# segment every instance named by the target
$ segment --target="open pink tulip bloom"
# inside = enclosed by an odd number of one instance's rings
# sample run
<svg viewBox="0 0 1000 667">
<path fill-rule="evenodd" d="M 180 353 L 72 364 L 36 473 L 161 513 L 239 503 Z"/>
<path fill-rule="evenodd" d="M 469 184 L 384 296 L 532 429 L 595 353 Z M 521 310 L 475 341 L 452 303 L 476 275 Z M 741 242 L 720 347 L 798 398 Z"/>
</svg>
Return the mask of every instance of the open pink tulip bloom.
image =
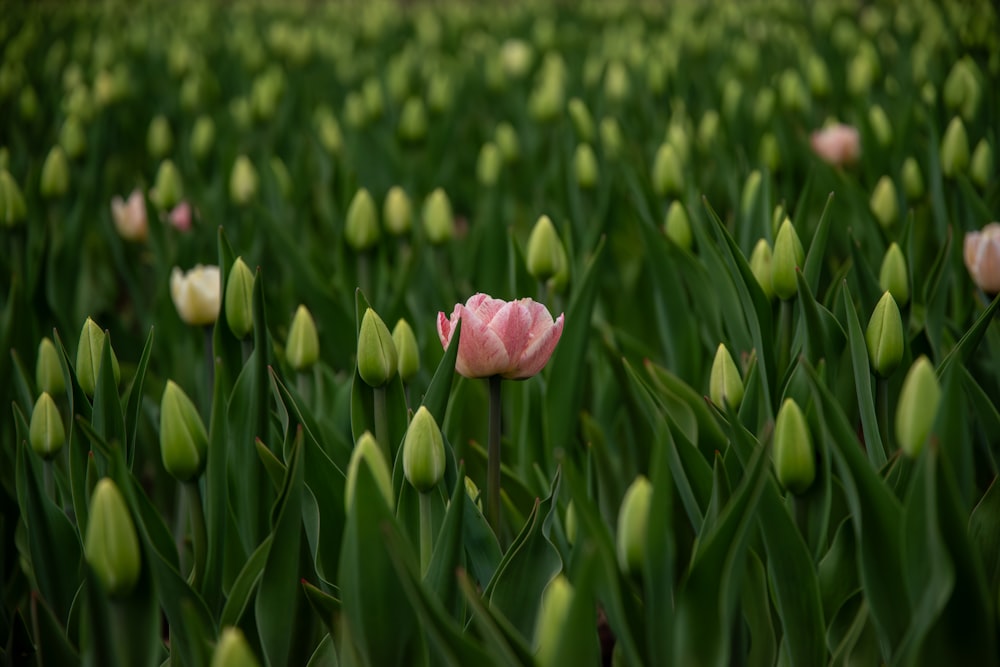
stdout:
<svg viewBox="0 0 1000 667">
<path fill-rule="evenodd" d="M 861 151 L 859 132 L 855 127 L 843 124 L 836 124 L 812 133 L 810 140 L 813 152 L 824 161 L 834 166 L 843 166 L 851 164 L 857 161 Z"/>
<path fill-rule="evenodd" d="M 966 266 L 975 283 L 985 292 L 992 294 L 1000 293 L 1000 222 L 991 222 L 980 231 L 975 231 L 967 233 L 964 240 L 964 258 Z"/>
<path fill-rule="evenodd" d="M 456 365 L 456 369 L 461 375 L 471 378 L 484 378 L 497 375 L 509 379 L 523 379 L 536 375 L 547 363 L 562 333 L 564 318 L 562 314 L 554 321 L 546 306 L 529 298 L 508 302 L 480 293 L 471 297 L 464 305 L 457 303 L 449 319 L 443 311 L 438 314 L 437 328 L 442 345 L 447 349 L 459 320 L 463 322 Z"/>
</svg>

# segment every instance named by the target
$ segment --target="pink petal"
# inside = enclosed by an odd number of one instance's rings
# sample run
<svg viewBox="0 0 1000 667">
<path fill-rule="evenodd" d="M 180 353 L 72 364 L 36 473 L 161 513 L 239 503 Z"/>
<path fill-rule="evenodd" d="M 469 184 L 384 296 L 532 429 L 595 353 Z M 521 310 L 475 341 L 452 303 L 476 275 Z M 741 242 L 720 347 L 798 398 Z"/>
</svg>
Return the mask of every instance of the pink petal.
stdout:
<svg viewBox="0 0 1000 667">
<path fill-rule="evenodd" d="M 562 314 L 551 324 L 545 322 L 545 318 L 540 314 L 536 321 L 547 325 L 539 331 L 533 328 L 531 341 L 521 356 L 511 374 L 504 376 L 513 379 L 524 379 L 535 375 L 542 370 L 550 358 L 561 336 L 564 324 L 564 315 Z M 546 309 L 546 315 L 551 323 L 551 318 Z"/>
<path fill-rule="evenodd" d="M 447 350 L 453 333 L 453 329 L 451 321 L 445 316 L 444 312 L 439 311 L 437 321 L 437 329 L 440 341 L 444 349 Z"/>
<path fill-rule="evenodd" d="M 502 340 L 472 311 L 460 305 L 455 307 L 462 322 L 462 327 L 456 369 L 461 375 L 471 378 L 489 377 L 503 372 L 510 364 L 510 360 Z"/>
<path fill-rule="evenodd" d="M 477 293 L 468 300 L 466 304 L 466 308 L 474 312 L 485 324 L 489 324 L 499 311 L 508 303 L 500 299 L 496 299 L 484 293 Z"/>
<path fill-rule="evenodd" d="M 520 301 L 514 301 L 504 304 L 489 323 L 489 328 L 494 331 L 502 342 L 511 363 L 515 364 L 530 341 L 529 336 L 531 324 L 531 314 L 528 308 Z M 504 369 L 505 372 L 513 369 Z"/>
</svg>

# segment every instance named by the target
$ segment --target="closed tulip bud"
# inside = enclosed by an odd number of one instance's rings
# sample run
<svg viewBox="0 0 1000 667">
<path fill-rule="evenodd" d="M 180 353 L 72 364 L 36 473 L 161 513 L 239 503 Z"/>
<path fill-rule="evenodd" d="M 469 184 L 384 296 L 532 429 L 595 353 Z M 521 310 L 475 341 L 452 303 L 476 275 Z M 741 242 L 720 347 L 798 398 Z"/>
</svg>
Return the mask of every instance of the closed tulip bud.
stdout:
<svg viewBox="0 0 1000 667">
<path fill-rule="evenodd" d="M 363 315 L 358 341 L 357 363 L 359 375 L 370 387 L 380 387 L 386 385 L 396 375 L 398 368 L 398 355 L 391 334 L 382 319 L 369 307 Z"/>
<path fill-rule="evenodd" d="M 204 468 L 207 458 L 208 436 L 203 422 L 194 404 L 182 389 L 173 380 L 168 380 L 161 399 L 160 412 L 160 445 L 163 464 L 168 473 L 180 481 L 187 481 L 199 475 Z"/>
<path fill-rule="evenodd" d="M 611 161 L 615 160 L 620 154 L 625 142 L 620 126 L 614 117 L 604 117 L 600 123 L 599 130 L 601 145 L 605 158 Z"/>
<path fill-rule="evenodd" d="M 876 306 L 868 325 L 865 336 L 871 366 L 875 373 L 882 377 L 889 377 L 898 366 L 902 359 L 904 348 L 902 319 L 896 302 L 890 292 L 886 291 Z"/>
<path fill-rule="evenodd" d="M 898 198 L 895 186 L 891 178 L 887 175 L 881 177 L 873 190 L 870 201 L 870 209 L 883 230 L 891 228 L 898 219 L 899 215 L 899 209 Z"/>
<path fill-rule="evenodd" d="M 388 506 L 392 508 L 394 504 L 391 477 L 387 462 L 377 442 L 370 432 L 366 432 L 358 439 L 351 456 L 346 474 L 345 497 L 345 508 L 349 511 L 353 504 L 359 468 L 363 463 L 368 467 L 374 478 L 377 486 Z"/>
<path fill-rule="evenodd" d="M 977 185 L 984 189 L 987 188 L 993 179 L 994 169 L 993 152 L 988 140 L 984 138 L 977 145 L 972 155 L 970 166 L 970 179 Z"/>
<path fill-rule="evenodd" d="M 709 109 L 702 116 L 699 122 L 697 132 L 698 142 L 702 149 L 707 151 L 713 147 L 718 137 L 721 120 L 718 112 L 713 109 Z"/>
<path fill-rule="evenodd" d="M 616 542 L 619 565 L 623 572 L 635 576 L 640 575 L 646 558 L 646 544 L 653 488 L 649 480 L 640 474 L 633 482 L 626 491 L 619 510 Z"/>
<path fill-rule="evenodd" d="M 760 194 L 762 181 L 762 175 L 760 171 L 755 169 L 751 171 L 746 180 L 741 194 L 740 209 L 741 213 L 744 218 L 750 218 L 753 214 Z"/>
<path fill-rule="evenodd" d="M 963 258 L 968 272 L 978 287 L 988 294 L 995 294 L 1000 293 L 1000 223 L 990 222 L 980 231 L 968 232 L 965 236 L 963 247 Z"/>
<path fill-rule="evenodd" d="M 872 133 L 875 138 L 877 143 L 883 148 L 888 147 L 892 140 L 892 131 L 891 124 L 887 115 L 883 108 L 879 105 L 875 105 L 869 109 L 868 118 Z"/>
<path fill-rule="evenodd" d="M 682 194 L 684 189 L 684 177 L 682 165 L 676 150 L 671 144 L 665 143 L 660 146 L 655 156 L 651 175 L 654 192 L 659 196 L 674 195 Z"/>
<path fill-rule="evenodd" d="M 389 233 L 395 236 L 400 236 L 409 232 L 412 226 L 412 207 L 410 199 L 403 188 L 394 185 L 387 193 L 383 205 L 383 219 L 385 226 Z"/>
<path fill-rule="evenodd" d="M 135 526 L 124 498 L 115 483 L 105 476 L 97 483 L 90 500 L 89 516 L 84 543 L 84 551 L 87 562 L 106 591 L 113 598 L 127 597 L 135 587 L 141 571 L 141 554 Z"/>
<path fill-rule="evenodd" d="M 779 96 L 782 108 L 787 112 L 796 113 L 804 111 L 807 107 L 809 103 L 809 96 L 801 76 L 797 70 L 789 68 L 785 70 L 781 75 L 778 82 Z"/>
<path fill-rule="evenodd" d="M 507 122 L 503 122 L 498 124 L 494 133 L 494 139 L 505 162 L 509 164 L 517 161 L 520 155 L 520 143 L 517 132 L 511 124 Z"/>
<path fill-rule="evenodd" d="M 378 215 L 374 200 L 366 188 L 359 188 L 353 197 L 346 213 L 344 232 L 345 239 L 348 245 L 357 252 L 363 252 L 372 248 L 377 244 L 380 234 Z"/>
<path fill-rule="evenodd" d="M 44 197 L 51 198 L 60 197 L 67 192 L 69 184 L 69 166 L 66 154 L 62 147 L 57 145 L 51 149 L 43 164 L 40 179 L 40 192 Z"/>
<path fill-rule="evenodd" d="M 751 270 L 761 288 L 768 300 L 772 299 L 775 295 L 773 287 L 772 274 L 772 248 L 764 238 L 758 240 L 751 254 L 749 262 Z"/>
<path fill-rule="evenodd" d="M 82 156 L 86 152 L 87 144 L 86 133 L 81 119 L 75 115 L 69 115 L 64 122 L 60 130 L 59 139 L 59 145 L 62 146 L 69 158 L 76 159 Z"/>
<path fill-rule="evenodd" d="M 65 391 L 65 382 L 58 352 L 50 339 L 46 337 L 39 343 L 35 372 L 36 385 L 39 391 L 51 394 L 57 394 Z"/>
<path fill-rule="evenodd" d="M 847 87 L 850 94 L 855 97 L 864 97 L 870 91 L 877 74 L 877 64 L 867 55 L 868 51 L 859 50 L 856 56 L 849 61 L 847 73 Z"/>
<path fill-rule="evenodd" d="M 446 458 L 443 439 L 439 426 L 431 413 L 425 406 L 421 406 L 415 414 L 407 430 L 403 444 L 403 471 L 408 482 L 420 493 L 428 493 L 440 482 L 444 475 Z"/>
<path fill-rule="evenodd" d="M 428 83 L 427 92 L 427 106 L 432 113 L 439 114 L 445 113 L 452 107 L 454 98 L 454 86 L 451 77 L 438 71 L 433 75 Z"/>
<path fill-rule="evenodd" d="M 946 106 L 952 110 L 958 110 L 964 119 L 971 120 L 977 112 L 982 95 L 982 87 L 979 80 L 978 68 L 969 56 L 965 56 L 953 66 L 944 83 L 943 96 Z"/>
<path fill-rule="evenodd" d="M 919 456 L 929 435 L 936 417 L 941 397 L 941 388 L 932 364 L 926 356 L 920 356 L 911 367 L 904 380 L 897 405 L 896 422 L 896 433 L 899 444 L 904 453 L 913 458 Z"/>
<path fill-rule="evenodd" d="M 534 636 L 537 646 L 535 663 L 541 667 L 554 667 L 559 665 L 558 658 L 560 644 L 565 641 L 576 641 L 567 636 L 566 623 L 572 608 L 575 596 L 575 592 L 565 575 L 560 573 L 545 588 L 541 598 Z"/>
<path fill-rule="evenodd" d="M 199 264 L 186 273 L 177 267 L 172 270 L 170 281 L 170 290 L 172 299 L 180 317 L 186 323 L 193 326 L 205 326 L 214 324 L 218 317 L 221 304 L 221 276 L 219 268 L 215 266 L 204 266 Z"/>
<path fill-rule="evenodd" d="M 211 117 L 203 115 L 198 117 L 191 131 L 190 144 L 191 153 L 197 160 L 203 160 L 209 153 L 213 146 L 215 138 L 215 125 Z"/>
<path fill-rule="evenodd" d="M 968 167 L 970 158 L 968 138 L 964 124 L 960 117 L 954 117 L 949 124 L 941 142 L 940 155 L 940 160 L 942 172 L 946 177 L 952 178 L 965 171 Z"/>
<path fill-rule="evenodd" d="M 158 159 L 162 159 L 171 152 L 173 145 L 173 135 L 169 123 L 165 117 L 161 115 L 157 115 L 152 120 L 148 128 L 147 137 L 147 150 L 151 156 Z"/>
<path fill-rule="evenodd" d="M 479 488 L 476 484 L 470 477 L 466 476 L 464 480 L 466 493 L 469 499 L 475 503 L 480 512 L 483 510 L 482 503 L 481 493 Z"/>
<path fill-rule="evenodd" d="M 4 169 L 0 171 L 0 226 L 12 227 L 24 220 L 26 213 L 26 205 L 19 186 L 8 170 Z"/>
<path fill-rule="evenodd" d="M 715 356 L 711 370 L 710 379 L 710 397 L 715 404 L 723 409 L 728 405 L 733 410 L 738 409 L 744 394 L 744 385 L 739 371 L 731 355 L 725 345 L 720 343 Z"/>
<path fill-rule="evenodd" d="M 589 143 L 593 140 L 595 131 L 592 117 L 585 103 L 579 98 L 574 97 L 569 100 L 568 105 L 568 112 L 577 138 L 580 142 Z"/>
<path fill-rule="evenodd" d="M 282 197 L 287 200 L 290 196 L 292 191 L 292 181 L 291 176 L 284 162 L 277 156 L 272 156 L 269 161 L 269 166 L 273 175 L 279 191 Z"/>
<path fill-rule="evenodd" d="M 730 77 L 726 77 L 722 90 L 722 108 L 723 114 L 730 122 L 734 121 L 736 114 L 739 112 L 744 93 L 742 84 L 736 78 Z"/>
<path fill-rule="evenodd" d="M 542 215 L 536 222 L 528 239 L 526 263 L 529 274 L 540 282 L 545 282 L 560 272 L 563 268 L 564 254 L 561 240 L 555 227 L 548 215 Z"/>
<path fill-rule="evenodd" d="M 180 173 L 175 165 L 171 160 L 167 159 L 160 164 L 153 188 L 150 192 L 150 199 L 161 211 L 168 211 L 183 199 L 183 186 Z"/>
<path fill-rule="evenodd" d="M 92 397 L 95 391 L 99 377 L 106 334 L 92 319 L 88 317 L 81 331 L 78 347 L 75 368 L 79 385 L 86 395 Z M 116 387 L 120 379 L 120 368 L 113 348 L 111 352 L 112 370 Z"/>
<path fill-rule="evenodd" d="M 811 93 L 817 97 L 825 97 L 830 93 L 831 85 L 829 71 L 824 60 L 818 54 L 813 54 L 809 59 L 807 63 L 807 77 Z"/>
<path fill-rule="evenodd" d="M 212 656 L 210 667 L 259 667 L 260 664 L 249 645 L 242 631 L 237 627 L 230 626 L 223 629 Z"/>
<path fill-rule="evenodd" d="M 604 88 L 605 98 L 614 103 L 620 103 L 628 97 L 630 86 L 628 71 L 625 65 L 622 62 L 614 61 L 609 64 L 605 73 L 604 84 Z"/>
<path fill-rule="evenodd" d="M 679 247 L 689 251 L 692 247 L 692 232 L 688 215 L 685 208 L 679 201 L 675 200 L 671 204 L 668 209 L 664 226 L 665 234 L 669 240 Z"/>
<path fill-rule="evenodd" d="M 773 253 L 771 278 L 774 294 L 783 300 L 792 299 L 797 293 L 797 283 L 796 270 L 803 266 L 805 259 L 805 254 L 800 240 L 790 219 L 786 217 L 779 230 L 775 241 Z"/>
<path fill-rule="evenodd" d="M 259 180 L 256 168 L 246 155 L 241 155 L 236 158 L 230 174 L 229 185 L 230 199 L 237 205 L 244 206 L 251 202 L 258 192 Z"/>
<path fill-rule="evenodd" d="M 315 364 L 319 356 L 319 341 L 315 322 L 309 310 L 303 305 L 299 305 L 293 317 L 289 330 L 286 346 L 286 358 L 293 369 L 299 372 L 306 371 Z"/>
<path fill-rule="evenodd" d="M 567 540 L 572 547 L 576 542 L 578 531 L 578 523 L 574 501 L 571 500 L 568 505 L 566 510 L 564 522 L 564 529 Z"/>
<path fill-rule="evenodd" d="M 776 95 L 773 89 L 766 87 L 762 87 L 758 92 L 753 104 L 752 116 L 755 124 L 762 127 L 769 125 L 774 115 L 774 109 L 776 102 Z"/>
<path fill-rule="evenodd" d="M 583 143 L 578 145 L 575 151 L 573 163 L 576 180 L 578 185 L 583 189 L 592 189 L 596 186 L 599 179 L 599 169 L 597 159 L 592 147 L 589 144 Z"/>
<path fill-rule="evenodd" d="M 428 126 L 427 113 L 423 101 L 417 97 L 411 97 L 406 100 L 400 114 L 400 118 L 397 130 L 399 137 L 404 141 L 416 143 L 421 141 L 426 137 Z"/>
<path fill-rule="evenodd" d="M 335 156 L 341 154 L 343 147 L 343 134 L 340 126 L 336 118 L 329 109 L 324 108 L 316 112 L 314 118 L 317 134 L 320 144 L 329 155 Z"/>
<path fill-rule="evenodd" d="M 345 96 L 342 115 L 349 128 L 356 129 L 364 128 L 368 121 L 368 109 L 361 93 L 356 91 L 352 91 Z"/>
<path fill-rule="evenodd" d="M 227 324 L 234 335 L 241 340 L 247 336 L 253 329 L 253 296 L 255 277 L 242 258 L 238 257 L 234 262 L 229 273 L 227 283 L 225 295 L 225 311 Z"/>
<path fill-rule="evenodd" d="M 494 142 L 488 140 L 481 148 L 478 157 L 476 169 L 477 179 L 480 184 L 485 187 L 493 187 L 498 181 L 503 160 L 500 150 Z"/>
<path fill-rule="evenodd" d="M 416 376 L 420 367 L 419 349 L 415 335 L 411 327 L 405 319 L 399 319 L 392 332 L 392 339 L 396 349 L 398 358 L 398 371 L 403 382 L 409 382 Z"/>
<path fill-rule="evenodd" d="M 29 439 L 32 448 L 38 455 L 47 460 L 52 458 L 60 452 L 65 442 L 65 431 L 62 420 L 57 407 L 49 393 L 43 391 L 35 403 L 30 420 Z"/>
<path fill-rule="evenodd" d="M 879 283 L 882 290 L 890 293 L 898 305 L 905 306 L 908 302 L 910 297 L 908 270 L 906 260 L 898 244 L 893 241 L 885 255 L 879 273 Z"/>
<path fill-rule="evenodd" d="M 816 475 L 813 443 L 809 429 L 803 413 L 794 399 L 787 398 L 779 410 L 774 429 L 774 446 L 773 457 L 776 476 L 781 485 L 796 494 L 804 493 L 812 484 Z"/>
<path fill-rule="evenodd" d="M 436 188 L 425 200 L 422 212 L 422 218 L 423 228 L 430 242 L 434 245 L 440 245 L 452 239 L 455 233 L 455 223 L 451 203 L 443 188 Z"/>
<path fill-rule="evenodd" d="M 511 79 L 518 79 L 523 77 L 530 69 L 533 63 L 534 53 L 530 44 L 521 39 L 509 38 L 502 44 L 499 55 L 504 74 Z"/>
<path fill-rule="evenodd" d="M 922 173 L 918 163 L 913 157 L 909 157 L 903 162 L 901 178 L 906 197 L 912 200 L 921 197 L 924 193 L 924 185 Z"/>
</svg>

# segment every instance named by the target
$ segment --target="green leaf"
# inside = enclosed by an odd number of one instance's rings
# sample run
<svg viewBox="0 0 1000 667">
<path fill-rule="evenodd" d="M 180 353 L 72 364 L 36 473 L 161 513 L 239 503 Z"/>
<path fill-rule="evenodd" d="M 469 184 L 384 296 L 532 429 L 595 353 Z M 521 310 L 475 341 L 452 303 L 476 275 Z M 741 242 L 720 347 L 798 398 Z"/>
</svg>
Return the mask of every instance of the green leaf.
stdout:
<svg viewBox="0 0 1000 667">
<path fill-rule="evenodd" d="M 307 581 L 304 578 L 300 583 L 305 597 L 313 611 L 320 617 L 330 632 L 336 632 L 335 617 L 340 611 L 342 607 L 341 601 L 333 596 Z"/>
<path fill-rule="evenodd" d="M 874 467 L 882 467 L 886 461 L 886 452 L 880 434 L 871 384 L 871 376 L 869 358 L 863 331 L 848 287 L 845 281 L 841 294 L 843 306 L 846 312 L 849 347 L 864 437 L 865 447 L 869 460 Z"/>
<path fill-rule="evenodd" d="M 823 261 L 827 255 L 827 242 L 832 223 L 832 219 L 828 214 L 834 198 L 834 191 L 828 196 L 809 247 L 802 273 L 810 292 L 815 293 L 819 287 L 819 280 L 823 265 Z"/>
<path fill-rule="evenodd" d="M 644 366 L 655 387 L 660 390 L 659 396 L 667 411 L 667 416 L 671 417 L 671 421 L 678 421 L 678 414 L 667 401 L 667 395 L 671 394 L 685 405 L 695 421 L 695 427 L 691 433 L 685 432 L 690 442 L 696 443 L 702 451 L 724 450 L 728 439 L 705 402 L 705 396 L 700 394 L 669 370 L 650 361 L 645 361 Z"/>
<path fill-rule="evenodd" d="M 338 667 L 339 663 L 337 657 L 336 646 L 331 635 L 326 634 L 315 650 L 306 667 Z"/>
<path fill-rule="evenodd" d="M 105 441 L 114 446 L 124 448 L 127 442 L 125 423 L 116 380 L 112 368 L 112 353 L 110 332 L 105 330 L 104 345 L 102 349 L 102 359 L 94 394 L 92 424 L 95 430 Z"/>
<path fill-rule="evenodd" d="M 750 648 L 746 661 L 747 667 L 769 667 L 775 664 L 777 653 L 777 645 L 771 615 L 767 574 L 759 557 L 753 549 L 748 548 L 744 576 L 744 582 L 741 594 L 741 604 L 743 616 L 746 621 L 750 636 Z"/>
<path fill-rule="evenodd" d="M 439 363 L 424 395 L 421 403 L 434 417 L 439 424 L 443 425 L 453 382 L 462 324 L 461 318 L 453 331 L 451 342 L 442 359 Z"/>
<path fill-rule="evenodd" d="M 80 659 L 74 643 L 67 634 L 67 631 L 44 600 L 36 596 L 31 597 L 31 621 L 35 634 L 34 639 L 38 649 L 38 665 L 62 665 L 71 666 L 80 664 Z"/>
<path fill-rule="evenodd" d="M 496 662 L 509 665 L 529 665 L 533 663 L 532 654 L 524 639 L 504 616 L 494 614 L 491 607 L 487 607 L 479 593 L 463 571 L 458 574 L 459 586 L 469 605 L 472 625 L 477 628 L 488 651 L 501 659 Z"/>
<path fill-rule="evenodd" d="M 273 535 L 268 535 L 265 539 L 249 557 L 231 587 L 228 598 L 219 618 L 219 627 L 233 626 L 239 624 L 249 603 L 252 596 L 256 590 L 263 572 L 273 540 Z"/>
<path fill-rule="evenodd" d="M 430 562 L 424 580 L 425 586 L 436 592 L 437 598 L 443 602 L 446 608 L 451 608 L 458 601 L 455 573 L 462 564 L 463 546 L 462 529 L 465 512 L 464 507 L 467 501 L 464 467 L 460 466 L 452 494 L 440 529 L 434 540 L 434 545 Z"/>
<path fill-rule="evenodd" d="M 990 304 L 977 318 L 975 323 L 961 338 L 937 367 L 937 376 L 942 379 L 953 363 L 958 362 L 964 366 L 968 363 L 984 337 L 989 326 L 993 321 L 995 314 L 1000 303 L 1000 295 L 997 295 Z"/>
<path fill-rule="evenodd" d="M 968 528 L 969 538 L 975 546 L 983 564 L 985 573 L 988 583 L 988 590 L 995 591 L 1000 583 L 1000 486 L 999 477 L 994 477 L 989 487 L 972 512 L 968 522 Z"/>
<path fill-rule="evenodd" d="M 134 460 L 135 449 L 137 443 L 143 397 L 142 389 L 152 350 L 154 328 L 150 327 L 133 379 L 127 394 L 125 413 L 127 436 L 127 453 L 126 460 L 131 470 Z"/>
<path fill-rule="evenodd" d="M 268 474 L 268 478 L 271 483 L 271 487 L 276 491 L 281 489 L 285 478 L 287 469 L 285 465 L 268 447 L 259 437 L 255 441 L 256 453 Z"/>
</svg>

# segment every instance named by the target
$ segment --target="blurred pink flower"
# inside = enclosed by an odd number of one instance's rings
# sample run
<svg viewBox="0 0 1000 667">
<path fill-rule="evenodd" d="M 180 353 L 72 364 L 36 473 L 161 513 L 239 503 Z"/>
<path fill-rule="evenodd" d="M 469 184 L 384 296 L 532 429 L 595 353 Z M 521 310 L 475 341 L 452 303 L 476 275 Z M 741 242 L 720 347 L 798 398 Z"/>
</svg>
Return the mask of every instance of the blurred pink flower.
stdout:
<svg viewBox="0 0 1000 667">
<path fill-rule="evenodd" d="M 976 284 L 985 292 L 992 294 L 1000 293 L 1000 222 L 990 222 L 982 230 L 966 233 L 964 241 L 964 260 L 970 275 Z"/>
<path fill-rule="evenodd" d="M 861 151 L 859 131 L 855 127 L 843 124 L 835 124 L 818 131 L 813 132 L 810 139 L 812 149 L 816 155 L 829 164 L 836 166 L 842 166 L 852 164 L 857 161 Z"/>
<path fill-rule="evenodd" d="M 148 238 L 148 223 L 144 195 L 139 189 L 134 189 L 127 199 L 123 201 L 121 197 L 116 195 L 111 202 L 111 209 L 113 221 L 118 234 L 123 238 L 129 241 L 143 242 Z"/>
<path fill-rule="evenodd" d="M 192 208 L 189 202 L 185 200 L 177 204 L 170 212 L 168 216 L 169 223 L 176 229 L 181 232 L 186 232 L 191 229 L 192 221 Z"/>
<path fill-rule="evenodd" d="M 539 373 L 548 361 L 562 333 L 564 318 L 562 314 L 554 321 L 546 306 L 529 298 L 508 302 L 480 293 L 471 297 L 464 305 L 457 303 L 449 319 L 443 311 L 438 314 L 437 328 L 442 345 L 447 349 L 459 320 L 463 322 L 455 370 L 465 377 L 482 378 L 498 375 L 508 379 L 524 379 Z"/>
</svg>

